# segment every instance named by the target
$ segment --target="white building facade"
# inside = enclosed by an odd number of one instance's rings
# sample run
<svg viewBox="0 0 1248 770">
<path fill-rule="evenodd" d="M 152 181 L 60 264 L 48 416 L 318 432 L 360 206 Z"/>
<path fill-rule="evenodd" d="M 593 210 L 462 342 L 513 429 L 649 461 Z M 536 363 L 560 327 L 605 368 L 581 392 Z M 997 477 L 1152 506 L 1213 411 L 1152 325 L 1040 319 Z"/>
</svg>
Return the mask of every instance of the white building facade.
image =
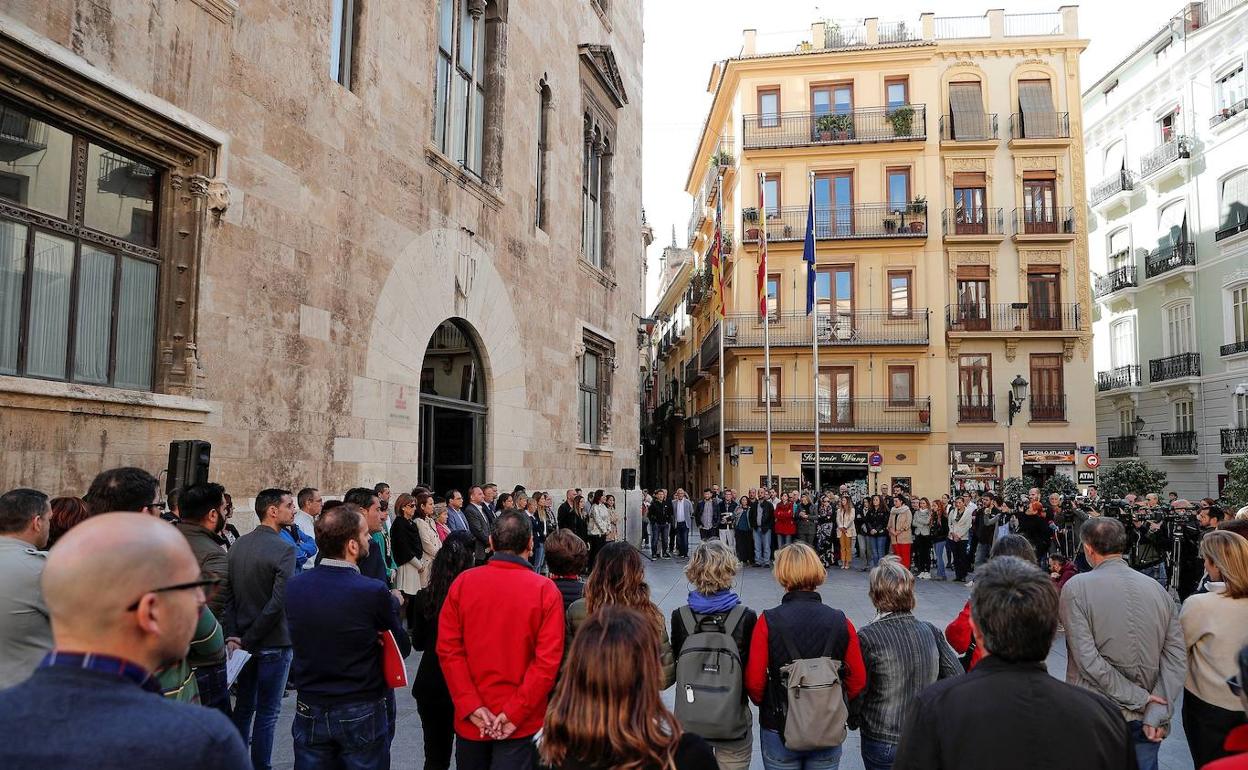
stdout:
<svg viewBox="0 0 1248 770">
<path fill-rule="evenodd" d="M 1224 481 L 1226 458 L 1248 452 L 1248 90 L 1244 71 L 1248 58 L 1248 1 L 1213 0 L 1186 5 L 1133 53 L 1083 94 L 1091 229 L 1089 245 L 1095 297 L 1094 350 L 1097 374 L 1097 443 L 1105 467 L 1136 457 L 1167 473 L 1169 488 L 1185 498 L 1217 497 Z"/>
</svg>

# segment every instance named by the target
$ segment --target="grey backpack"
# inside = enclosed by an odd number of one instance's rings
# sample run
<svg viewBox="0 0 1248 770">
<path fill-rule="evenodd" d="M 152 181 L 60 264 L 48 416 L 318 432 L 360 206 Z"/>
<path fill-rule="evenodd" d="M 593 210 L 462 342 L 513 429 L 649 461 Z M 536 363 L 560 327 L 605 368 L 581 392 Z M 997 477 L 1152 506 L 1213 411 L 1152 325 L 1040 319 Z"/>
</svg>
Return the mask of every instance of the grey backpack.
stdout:
<svg viewBox="0 0 1248 770">
<path fill-rule="evenodd" d="M 711 616 L 704 617 L 699 624 L 688 605 L 679 609 L 679 616 L 688 634 L 676 663 L 676 683 L 675 714 L 686 731 L 711 740 L 728 740 L 742 738 L 751 728 L 751 716 L 744 690 L 742 661 L 733 635 L 746 609 L 738 603 L 724 618 L 722 625 Z"/>
<path fill-rule="evenodd" d="M 841 661 L 829 657 L 833 638 L 830 634 L 822 656 L 813 658 L 801 658 L 787 633 L 780 627 L 769 624 L 769 633 L 778 635 L 792 661 L 779 669 L 785 690 L 787 709 L 783 738 L 784 744 L 790 751 L 810 751 L 840 746 L 847 737 L 848 708 L 843 695 L 840 674 Z"/>
</svg>

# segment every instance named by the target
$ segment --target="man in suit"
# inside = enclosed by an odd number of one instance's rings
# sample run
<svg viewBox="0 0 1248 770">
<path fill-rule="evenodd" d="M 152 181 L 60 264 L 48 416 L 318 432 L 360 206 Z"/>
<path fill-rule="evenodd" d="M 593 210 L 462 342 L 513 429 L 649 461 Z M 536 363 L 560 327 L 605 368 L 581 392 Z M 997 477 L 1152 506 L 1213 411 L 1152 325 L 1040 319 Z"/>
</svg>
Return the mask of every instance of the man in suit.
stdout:
<svg viewBox="0 0 1248 770">
<path fill-rule="evenodd" d="M 188 770 L 248 770 L 252 767 L 239 732 L 221 712 L 164 698 L 152 672 L 185 656 L 212 581 L 201 577 L 200 567 L 182 534 L 157 517 L 112 512 L 90 518 L 68 531 L 47 557 L 42 579 L 55 645 L 28 680 L 0 692 L 0 724 L 11 726 L 0 745 L 0 768 L 53 768 L 90 767 L 96 770 L 151 770 L 176 767 Z M 14 729 L 21 724 L 39 729 Z"/>
<path fill-rule="evenodd" d="M 491 525 L 498 514 L 496 501 L 498 496 L 498 489 L 496 484 L 492 483 L 488 483 L 482 486 L 483 500 L 481 507 Z"/>
<path fill-rule="evenodd" d="M 26 679 L 35 669 L 53 642 L 48 612 L 40 585 L 46 557 L 44 550 L 48 541 L 50 509 L 47 494 L 31 489 L 14 489 L 0 496 L 0 586 L 5 586 L 0 593 L 0 688 L 12 686 Z"/>
<path fill-rule="evenodd" d="M 483 565 L 487 560 L 490 548 L 489 537 L 491 522 L 484 509 L 484 491 L 481 486 L 473 485 L 469 491 L 469 502 L 464 507 L 464 515 L 467 521 L 468 529 L 475 540 L 474 559 L 477 566 Z"/>
<path fill-rule="evenodd" d="M 464 501 L 462 493 L 459 490 L 453 489 L 448 492 L 446 497 L 447 501 L 448 526 L 451 531 L 469 531 L 467 520 L 463 512 Z"/>
</svg>

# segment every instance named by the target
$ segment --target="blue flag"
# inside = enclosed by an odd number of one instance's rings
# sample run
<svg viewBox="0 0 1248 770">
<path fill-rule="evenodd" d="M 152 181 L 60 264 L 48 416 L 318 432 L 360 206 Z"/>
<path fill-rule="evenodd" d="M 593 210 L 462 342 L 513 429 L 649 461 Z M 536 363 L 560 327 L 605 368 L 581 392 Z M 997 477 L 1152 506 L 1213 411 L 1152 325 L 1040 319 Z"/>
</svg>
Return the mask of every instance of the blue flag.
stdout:
<svg viewBox="0 0 1248 770">
<path fill-rule="evenodd" d="M 806 314 L 810 315 L 814 309 L 815 299 L 816 273 L 815 237 L 814 232 L 814 203 L 812 190 L 809 200 L 807 221 L 804 245 L 803 259 L 807 266 L 807 291 Z"/>
</svg>

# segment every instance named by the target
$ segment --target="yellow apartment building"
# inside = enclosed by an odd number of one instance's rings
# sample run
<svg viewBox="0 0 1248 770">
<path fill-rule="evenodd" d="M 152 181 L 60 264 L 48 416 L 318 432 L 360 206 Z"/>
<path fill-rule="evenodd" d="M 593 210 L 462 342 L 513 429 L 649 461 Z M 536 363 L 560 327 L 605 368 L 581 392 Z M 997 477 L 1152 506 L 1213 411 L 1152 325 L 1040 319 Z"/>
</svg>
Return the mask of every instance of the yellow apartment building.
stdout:
<svg viewBox="0 0 1248 770">
<path fill-rule="evenodd" d="M 684 296 L 693 342 L 667 348 L 652 370 L 679 368 L 684 395 L 681 447 L 685 456 L 672 477 L 698 489 L 720 481 L 719 429 L 725 428 L 724 483 L 739 490 L 766 481 L 766 399 L 771 401 L 773 479 L 787 489 L 815 483 L 815 422 L 820 423 L 820 486 L 863 481 L 872 489 L 895 483 L 932 497 L 951 489 L 995 490 L 1006 477 L 1027 475 L 1041 482 L 1059 472 L 1088 484 L 1095 433 L 1087 227 L 1078 63 L 1086 42 L 1078 36 L 1076 8 L 1066 6 L 1052 13 L 1014 14 L 994 10 L 976 17 L 922 17 L 906 22 L 865 21 L 813 23 L 809 40 L 786 52 L 760 52 L 754 30 L 745 31 L 742 55 L 713 65 L 708 87 L 713 96 L 686 185 L 695 202 L 687 236 L 699 259 Z M 706 264 L 720 194 L 726 235 L 726 317 L 720 321 Z M 817 267 L 816 314 L 806 314 L 806 268 L 802 255 L 812 188 Z M 771 377 L 767 385 L 757 281 L 762 233 L 767 232 L 767 306 Z M 718 379 L 721 336 L 725 379 Z"/>
</svg>

